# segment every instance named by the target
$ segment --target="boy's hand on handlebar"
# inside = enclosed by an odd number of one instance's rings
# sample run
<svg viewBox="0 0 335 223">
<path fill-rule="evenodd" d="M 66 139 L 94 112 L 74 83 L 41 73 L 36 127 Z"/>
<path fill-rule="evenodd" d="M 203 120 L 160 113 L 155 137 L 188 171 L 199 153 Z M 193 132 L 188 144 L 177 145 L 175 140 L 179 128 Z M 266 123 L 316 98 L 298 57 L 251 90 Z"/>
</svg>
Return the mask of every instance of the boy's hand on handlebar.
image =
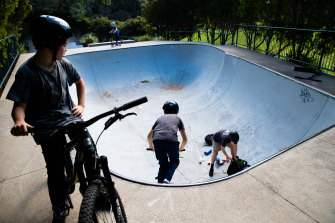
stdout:
<svg viewBox="0 0 335 223">
<path fill-rule="evenodd" d="M 19 121 L 15 123 L 11 130 L 11 134 L 14 136 L 27 136 L 28 134 L 28 127 L 33 127 L 24 121 Z"/>
<path fill-rule="evenodd" d="M 80 117 L 80 119 L 83 115 L 84 111 L 84 106 L 80 105 L 75 106 L 72 110 L 72 114 L 77 117 Z"/>
</svg>

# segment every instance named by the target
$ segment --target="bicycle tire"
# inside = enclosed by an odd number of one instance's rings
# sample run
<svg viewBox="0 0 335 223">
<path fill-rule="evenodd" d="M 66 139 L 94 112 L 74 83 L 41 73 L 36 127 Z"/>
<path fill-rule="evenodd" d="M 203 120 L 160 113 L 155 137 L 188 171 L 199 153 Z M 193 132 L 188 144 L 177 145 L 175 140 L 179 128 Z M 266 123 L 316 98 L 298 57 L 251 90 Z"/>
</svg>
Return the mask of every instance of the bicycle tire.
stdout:
<svg viewBox="0 0 335 223">
<path fill-rule="evenodd" d="M 106 222 L 127 223 L 127 220 L 123 204 L 117 191 L 115 187 L 114 189 L 116 194 L 116 211 L 114 214 L 112 207 L 109 194 L 108 195 L 108 190 L 105 186 L 101 181 L 102 180 L 97 179 L 92 182 L 87 189 L 84 195 L 80 209 L 79 217 L 78 221 L 79 223 Z"/>
</svg>

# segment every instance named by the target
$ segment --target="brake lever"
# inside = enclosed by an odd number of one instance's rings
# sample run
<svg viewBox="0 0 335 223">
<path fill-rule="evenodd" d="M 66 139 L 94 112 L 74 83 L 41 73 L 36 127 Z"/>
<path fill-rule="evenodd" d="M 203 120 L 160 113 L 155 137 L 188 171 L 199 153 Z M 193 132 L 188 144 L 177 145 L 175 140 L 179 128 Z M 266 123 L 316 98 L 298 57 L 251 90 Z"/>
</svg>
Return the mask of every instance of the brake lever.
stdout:
<svg viewBox="0 0 335 223">
<path fill-rule="evenodd" d="M 120 118 L 120 120 L 128 116 L 133 115 L 137 116 L 137 114 L 133 112 L 131 113 L 127 113 L 126 115 L 122 115 L 121 114 L 122 118 Z"/>
<path fill-rule="evenodd" d="M 117 112 L 116 114 L 115 112 L 115 115 L 109 119 L 108 120 L 105 124 L 104 130 L 105 130 L 111 126 L 115 121 L 120 120 L 121 120 L 126 117 L 132 115 L 138 115 L 135 113 L 128 113 L 125 115 L 123 115 Z"/>
</svg>

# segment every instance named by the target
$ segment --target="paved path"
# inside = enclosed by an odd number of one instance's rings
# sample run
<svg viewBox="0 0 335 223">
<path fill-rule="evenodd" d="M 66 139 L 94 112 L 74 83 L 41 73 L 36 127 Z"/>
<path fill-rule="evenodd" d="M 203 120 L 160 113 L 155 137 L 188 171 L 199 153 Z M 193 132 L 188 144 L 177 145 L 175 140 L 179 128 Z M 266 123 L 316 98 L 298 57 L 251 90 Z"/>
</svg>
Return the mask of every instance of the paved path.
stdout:
<svg viewBox="0 0 335 223">
<path fill-rule="evenodd" d="M 335 127 L 303 143 L 259 166 L 243 174 L 229 180 L 204 186 L 177 188 L 169 188 L 145 186 L 118 179 L 114 179 L 125 206 L 129 222 L 255 222 L 335 222 L 335 176 L 335 155 L 333 151 L 335 147 Z M 4 99 L 13 80 L 13 74 L 0 100 L 0 121 L 3 127 L 1 131 L 0 152 L 1 167 L 0 172 L 0 222 L 51 222 L 51 210 L 46 183 L 46 172 L 44 161 L 39 147 L 35 145 L 31 137 L 23 137 L 15 138 L 10 135 L 9 131 L 12 125 L 10 114 L 12 103 Z M 77 190 L 72 196 L 75 207 L 66 222 L 76 222 L 81 197 Z M 233 47 L 227 47 L 226 52 L 238 55 L 255 58 L 255 53 L 247 54 L 245 50 Z M 19 66 L 31 55 L 25 54 L 20 56 L 19 60 L 14 70 L 14 74 Z M 273 58 L 257 54 L 257 57 L 272 61 Z M 290 70 L 291 64 L 281 63 L 281 66 L 288 66 L 284 69 Z M 279 66 L 275 61 L 275 67 Z"/>
</svg>

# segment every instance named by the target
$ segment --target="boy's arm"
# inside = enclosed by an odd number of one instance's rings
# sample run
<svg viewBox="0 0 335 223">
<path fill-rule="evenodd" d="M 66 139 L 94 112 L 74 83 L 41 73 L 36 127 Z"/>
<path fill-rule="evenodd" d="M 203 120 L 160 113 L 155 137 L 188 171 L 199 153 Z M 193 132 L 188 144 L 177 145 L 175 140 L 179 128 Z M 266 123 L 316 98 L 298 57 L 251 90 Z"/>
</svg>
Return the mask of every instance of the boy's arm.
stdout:
<svg viewBox="0 0 335 223">
<path fill-rule="evenodd" d="M 233 144 L 229 143 L 227 146 L 230 148 L 231 152 L 232 158 L 229 157 L 230 160 L 235 160 L 236 162 L 237 158 L 236 156 L 237 154 L 237 144 Z"/>
<path fill-rule="evenodd" d="M 180 152 L 184 150 L 187 143 L 187 137 L 185 129 L 181 130 L 180 131 L 182 137 L 182 141 L 181 145 L 179 149 L 179 153 Z"/>
<path fill-rule="evenodd" d="M 14 102 L 13 108 L 11 113 L 14 123 L 14 125 L 11 130 L 11 134 L 15 136 L 23 136 L 28 135 L 28 132 L 27 127 L 31 127 L 32 126 L 25 122 L 25 113 L 26 103 L 20 102 Z"/>
<path fill-rule="evenodd" d="M 79 78 L 81 79 L 76 82 L 75 81 L 76 86 L 78 102 L 78 106 L 77 104 L 72 110 L 73 115 L 78 117 L 82 117 L 84 111 L 85 103 L 85 84 L 82 78 Z"/>
<path fill-rule="evenodd" d="M 232 145 L 232 149 L 231 147 L 232 151 L 232 155 L 235 161 L 236 159 L 237 161 L 237 144 Z"/>
<path fill-rule="evenodd" d="M 154 149 L 152 138 L 153 132 L 154 131 L 152 128 L 147 137 L 147 139 L 149 147 L 152 151 L 156 151 Z"/>
<path fill-rule="evenodd" d="M 228 156 L 228 155 L 225 150 L 225 147 L 221 145 L 221 149 L 225 156 L 230 160 L 232 160 L 232 158 Z M 230 148 L 230 147 L 229 146 L 229 148 Z"/>
</svg>

